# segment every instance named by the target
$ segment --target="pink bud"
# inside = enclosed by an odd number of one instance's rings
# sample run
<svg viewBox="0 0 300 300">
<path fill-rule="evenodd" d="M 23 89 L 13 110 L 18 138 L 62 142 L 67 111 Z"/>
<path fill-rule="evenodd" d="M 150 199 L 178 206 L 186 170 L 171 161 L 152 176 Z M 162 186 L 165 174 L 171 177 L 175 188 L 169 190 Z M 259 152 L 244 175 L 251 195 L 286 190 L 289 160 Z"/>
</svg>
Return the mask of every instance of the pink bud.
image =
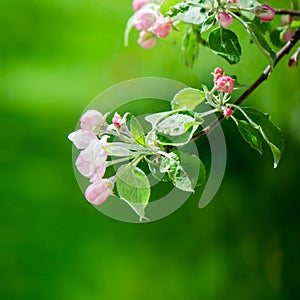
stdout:
<svg viewBox="0 0 300 300">
<path fill-rule="evenodd" d="M 297 66 L 299 62 L 300 56 L 300 46 L 297 50 L 292 56 L 289 61 L 288 66 L 291 67 Z"/>
<path fill-rule="evenodd" d="M 228 0 L 228 2 L 233 3 L 237 3 L 237 0 Z"/>
<path fill-rule="evenodd" d="M 160 15 L 155 23 L 153 27 L 153 32 L 160 38 L 164 38 L 168 36 L 172 28 L 172 23 L 170 18 L 168 17 L 165 18 L 164 16 Z"/>
<path fill-rule="evenodd" d="M 69 134 L 68 137 L 69 140 L 72 141 L 76 148 L 80 149 L 84 149 L 88 147 L 89 143 L 93 140 L 97 140 L 97 139 L 96 135 L 93 132 L 85 130 L 80 129 L 76 131 Z"/>
<path fill-rule="evenodd" d="M 232 115 L 233 113 L 233 112 L 232 108 L 228 107 L 225 108 L 223 113 L 225 117 L 228 117 Z"/>
<path fill-rule="evenodd" d="M 132 7 L 133 5 L 133 10 L 136 12 L 137 11 L 150 2 L 149 0 L 133 0 Z"/>
<path fill-rule="evenodd" d="M 233 17 L 227 13 L 225 12 L 220 12 L 216 17 L 216 18 L 218 22 L 222 28 L 226 28 L 230 26 L 233 21 Z"/>
<path fill-rule="evenodd" d="M 113 119 L 112 117 L 112 122 L 115 127 L 120 128 L 124 125 L 126 124 L 126 117 L 128 113 L 123 116 L 123 118 L 116 112 L 114 115 Z"/>
<path fill-rule="evenodd" d="M 287 31 L 286 29 L 282 37 L 283 41 L 287 42 L 291 40 L 295 34 L 295 30 L 291 29 L 287 29 Z"/>
<path fill-rule="evenodd" d="M 234 81 L 231 77 L 227 76 L 223 76 L 218 79 L 217 78 L 216 85 L 217 91 L 220 92 L 231 93 L 233 91 L 234 87 Z"/>
<path fill-rule="evenodd" d="M 215 83 L 220 77 L 221 77 L 225 75 L 225 72 L 224 71 L 221 67 L 217 67 L 217 69 L 216 67 L 213 73 Z"/>
<path fill-rule="evenodd" d="M 96 181 L 87 187 L 85 194 L 87 201 L 94 205 L 101 205 L 112 193 L 112 185 L 109 181 L 104 179 L 99 179 L 101 180 Z"/>
<path fill-rule="evenodd" d="M 138 41 L 138 44 L 145 49 L 149 49 L 153 47 L 156 43 L 157 39 L 155 35 L 151 32 L 145 31 L 141 31 L 140 34 Z"/>
<path fill-rule="evenodd" d="M 153 10 L 149 9 L 145 9 L 137 13 L 135 18 L 133 21 L 133 26 L 138 30 L 146 30 L 148 29 L 155 23 L 156 19 L 156 15 Z"/>
<path fill-rule="evenodd" d="M 255 15 L 259 17 L 262 22 L 267 22 L 272 21 L 275 15 L 275 10 L 270 6 L 266 5 L 263 5 L 255 7 L 253 11 L 254 11 Z"/>
<path fill-rule="evenodd" d="M 81 122 L 81 129 L 92 131 L 95 127 L 100 126 L 102 126 L 104 123 L 104 119 L 103 115 L 99 112 L 95 110 L 89 110 L 83 115 L 82 116 L 80 120 Z"/>
</svg>

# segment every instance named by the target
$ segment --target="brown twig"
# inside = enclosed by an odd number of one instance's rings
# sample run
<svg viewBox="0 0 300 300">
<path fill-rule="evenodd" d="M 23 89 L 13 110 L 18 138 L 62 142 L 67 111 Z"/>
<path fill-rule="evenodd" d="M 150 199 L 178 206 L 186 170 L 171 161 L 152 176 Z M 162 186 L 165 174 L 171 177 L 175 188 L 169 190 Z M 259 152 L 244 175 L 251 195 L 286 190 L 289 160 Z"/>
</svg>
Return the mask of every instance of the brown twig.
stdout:
<svg viewBox="0 0 300 300">
<path fill-rule="evenodd" d="M 251 95 L 255 90 L 257 88 L 266 80 L 267 80 L 272 70 L 278 63 L 282 58 L 284 55 L 288 54 L 293 47 L 300 39 L 300 30 L 298 30 L 295 34 L 292 40 L 286 43 L 284 47 L 278 51 L 276 55 L 276 59 L 273 66 L 272 65 L 268 65 L 267 67 L 255 82 L 234 102 L 235 105 L 239 105 Z M 198 139 L 200 137 L 205 135 L 209 135 L 212 130 L 219 125 L 219 124 L 224 118 L 224 114 L 220 115 L 218 119 L 197 134 L 193 136 L 192 140 Z"/>
<path fill-rule="evenodd" d="M 275 9 L 275 14 L 280 15 L 285 15 L 296 16 L 300 16 L 300 11 L 296 10 L 291 10 L 279 9 Z"/>
</svg>

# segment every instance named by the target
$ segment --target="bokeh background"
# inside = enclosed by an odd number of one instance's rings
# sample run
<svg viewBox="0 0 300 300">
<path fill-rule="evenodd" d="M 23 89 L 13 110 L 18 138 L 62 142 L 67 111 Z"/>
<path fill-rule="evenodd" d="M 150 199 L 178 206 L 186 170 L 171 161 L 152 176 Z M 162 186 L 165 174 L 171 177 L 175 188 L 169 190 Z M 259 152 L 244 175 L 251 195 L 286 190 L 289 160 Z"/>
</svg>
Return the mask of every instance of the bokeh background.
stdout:
<svg viewBox="0 0 300 300">
<path fill-rule="evenodd" d="M 0 12 L 0 141 L 1 184 L 0 235 L 0 299 L 54 299 L 58 300 L 107 299 L 229 299 L 233 300 L 300 299 L 300 238 L 299 199 L 300 105 L 299 68 L 287 68 L 288 57 L 284 58 L 267 81 L 246 102 L 271 114 L 273 121 L 281 127 L 286 139 L 286 149 L 281 163 L 276 171 L 272 167 L 272 158 L 268 148 L 262 157 L 244 143 L 231 122 L 223 124 L 227 140 L 228 152 L 227 170 L 223 183 L 214 200 L 204 209 L 198 209 L 198 198 L 194 196 L 168 218 L 153 223 L 139 225 L 122 223 L 104 216 L 85 201 L 73 174 L 71 155 L 71 144 L 66 137 L 74 128 L 83 110 L 97 94 L 116 83 L 137 77 L 155 76 L 178 80 L 194 87 L 200 87 L 202 83 L 211 84 L 210 72 L 219 64 L 230 74 L 237 73 L 241 82 L 250 84 L 266 66 L 267 61 L 248 41 L 244 33 L 240 33 L 244 55 L 240 66 L 231 66 L 202 47 L 196 68 L 191 71 L 186 69 L 181 58 L 179 45 L 173 46 L 172 38 L 160 41 L 152 51 L 142 50 L 135 42 L 137 32 L 132 33 L 128 49 L 123 46 L 123 33 L 127 19 L 132 13 L 130 0 L 2 0 Z M 270 1 L 270 5 L 288 7 L 289 1 Z"/>
</svg>

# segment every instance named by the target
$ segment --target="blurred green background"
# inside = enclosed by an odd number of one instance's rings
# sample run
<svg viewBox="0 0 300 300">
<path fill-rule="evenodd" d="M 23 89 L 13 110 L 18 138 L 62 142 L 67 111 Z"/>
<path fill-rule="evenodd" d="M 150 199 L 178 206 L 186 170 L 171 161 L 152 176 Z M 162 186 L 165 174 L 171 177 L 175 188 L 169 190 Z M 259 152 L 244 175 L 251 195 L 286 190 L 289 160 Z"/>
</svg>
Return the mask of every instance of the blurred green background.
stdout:
<svg viewBox="0 0 300 300">
<path fill-rule="evenodd" d="M 194 196 L 180 209 L 165 219 L 153 223 L 139 225 L 122 223 L 104 216 L 85 201 L 73 174 L 71 155 L 71 144 L 66 137 L 74 128 L 79 117 L 88 103 L 100 92 L 116 83 L 136 77 L 155 76 L 178 80 L 194 87 L 200 87 L 202 83 L 211 84 L 211 70 L 220 64 L 229 74 L 237 74 L 241 82 L 250 84 L 266 66 L 267 61 L 248 41 L 245 34 L 241 34 L 243 53 L 242 63 L 238 66 L 231 66 L 202 47 L 197 67 L 193 71 L 187 70 L 181 60 L 179 45 L 172 46 L 172 38 L 160 41 L 152 51 L 142 50 L 135 42 L 136 32 L 132 33 L 130 46 L 126 49 L 123 44 L 123 33 L 127 19 L 132 14 L 131 1 L 111 0 L 2 0 L 0 12 L 0 102 L 1 138 L 0 159 L 1 165 L 0 256 L 0 299 L 71 299 L 75 300 L 88 299 L 233 299 L 300 299 L 300 240 L 299 197 L 300 107 L 299 68 L 287 68 L 288 57 L 284 58 L 267 81 L 246 102 L 271 114 L 273 121 L 281 127 L 286 139 L 286 149 L 281 163 L 276 171 L 272 167 L 272 159 L 268 149 L 262 157 L 244 143 L 231 122 L 223 124 L 228 146 L 227 170 L 223 183 L 214 200 L 203 210 L 198 209 L 198 199 Z M 289 1 L 270 1 L 270 5 L 288 7 Z"/>
</svg>

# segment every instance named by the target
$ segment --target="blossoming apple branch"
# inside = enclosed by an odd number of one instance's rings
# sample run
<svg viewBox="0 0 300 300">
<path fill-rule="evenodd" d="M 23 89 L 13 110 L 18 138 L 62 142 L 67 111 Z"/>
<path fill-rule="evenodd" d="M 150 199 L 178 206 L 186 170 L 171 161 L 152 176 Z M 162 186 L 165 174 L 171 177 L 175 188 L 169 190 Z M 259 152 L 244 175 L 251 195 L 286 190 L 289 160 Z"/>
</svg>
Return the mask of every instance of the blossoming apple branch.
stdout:
<svg viewBox="0 0 300 300">
<path fill-rule="evenodd" d="M 170 110 L 146 116 L 145 120 L 151 124 L 151 129 L 147 134 L 138 119 L 129 113 L 121 116 L 116 112 L 113 116 L 108 113 L 104 114 L 95 110 L 89 110 L 82 115 L 79 129 L 69 135 L 69 138 L 80 151 L 75 163 L 77 169 L 90 183 L 85 192 L 86 200 L 95 205 L 100 205 L 113 194 L 128 204 L 139 217 L 141 221 L 147 219 L 145 212 L 151 193 L 150 183 L 146 174 L 150 173 L 157 181 L 170 181 L 176 188 L 185 192 L 194 192 L 195 188 L 205 182 L 206 173 L 204 164 L 198 156 L 178 151 L 179 148 L 204 135 L 208 135 L 222 120 L 232 119 L 244 140 L 262 155 L 262 146 L 265 141 L 273 154 L 274 168 L 278 166 L 284 146 L 283 136 L 279 128 L 272 123 L 270 116 L 254 108 L 243 107 L 239 105 L 253 93 L 267 78 L 283 56 L 289 54 L 300 38 L 300 30 L 299 11 L 275 9 L 268 5 L 263 5 L 255 0 L 240 1 L 234 0 L 193 0 L 189 1 L 169 0 L 133 0 L 134 15 L 128 22 L 125 34 L 125 43 L 128 44 L 129 33 L 133 27 L 140 32 L 138 44 L 146 49 L 152 48 L 160 38 L 165 38 L 174 33 L 182 34 L 182 49 L 185 62 L 188 67 L 192 67 L 197 59 L 199 46 L 206 46 L 231 64 L 237 64 L 240 60 L 242 53 L 237 35 L 228 29 L 234 20 L 241 23 L 251 40 L 268 60 L 269 65 L 253 84 L 233 102 L 233 93 L 242 87 L 234 76 L 229 76 L 220 66 L 213 70 L 213 87 L 210 89 L 203 84 L 201 89 L 185 88 L 174 95 Z M 280 27 L 264 26 L 267 22 L 269 25 L 276 15 L 284 15 Z M 219 113 L 219 119 L 204 128 L 202 126 L 209 115 Z M 289 60 L 289 66 L 297 66 L 300 53 L 299 47 Z M 197 112 L 196 108 L 205 102 L 211 109 L 205 112 Z M 277 54 L 272 48 L 278 48 Z M 271 41 L 272 47 L 266 38 Z M 114 166 L 113 176 L 111 170 Z"/>
</svg>

